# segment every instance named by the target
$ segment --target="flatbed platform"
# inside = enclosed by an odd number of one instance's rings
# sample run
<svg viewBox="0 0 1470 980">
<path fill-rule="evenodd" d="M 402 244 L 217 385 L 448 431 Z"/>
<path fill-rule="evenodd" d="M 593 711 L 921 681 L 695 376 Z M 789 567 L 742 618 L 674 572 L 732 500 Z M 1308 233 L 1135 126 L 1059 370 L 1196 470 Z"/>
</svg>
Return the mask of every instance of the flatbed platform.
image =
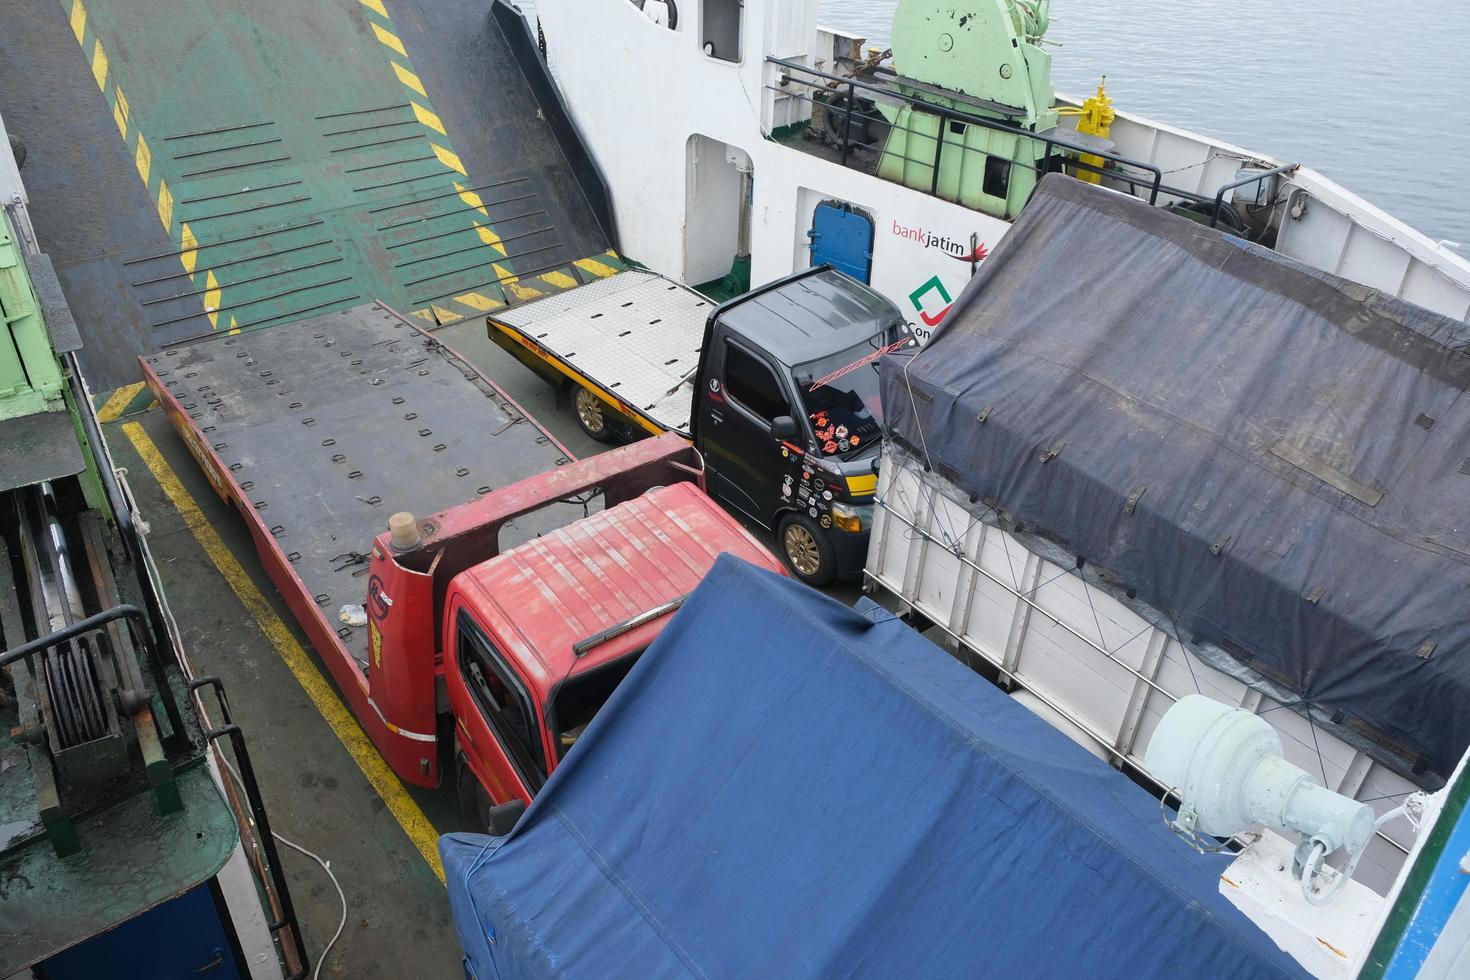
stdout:
<svg viewBox="0 0 1470 980">
<path fill-rule="evenodd" d="M 144 359 L 146 380 L 192 448 L 217 492 L 235 502 L 254 529 L 258 548 L 303 623 L 319 617 L 339 638 L 364 672 L 368 662 L 366 628 L 341 624 L 339 607 L 362 605 L 366 594 L 367 552 L 395 510 L 429 515 L 570 461 L 570 453 L 495 386 L 441 342 L 378 303 L 270 329 L 219 337 L 167 350 Z M 581 504 L 554 505 L 505 526 L 502 544 L 509 547 L 582 516 Z"/>
<path fill-rule="evenodd" d="M 706 322 L 715 305 L 709 299 L 678 282 L 658 274 L 631 269 L 583 286 L 488 315 L 489 329 L 504 331 L 558 372 L 606 395 L 617 407 L 641 420 L 650 431 L 673 430 L 689 434 L 694 380 L 703 344 Z"/>
</svg>

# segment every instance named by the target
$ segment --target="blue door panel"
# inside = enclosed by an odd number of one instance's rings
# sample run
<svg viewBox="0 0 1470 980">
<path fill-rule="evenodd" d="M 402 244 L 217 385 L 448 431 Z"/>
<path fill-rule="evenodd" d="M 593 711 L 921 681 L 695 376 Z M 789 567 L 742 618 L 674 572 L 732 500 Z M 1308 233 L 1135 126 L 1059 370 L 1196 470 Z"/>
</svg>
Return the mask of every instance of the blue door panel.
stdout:
<svg viewBox="0 0 1470 980">
<path fill-rule="evenodd" d="M 209 980 L 240 980 L 235 955 L 207 881 L 186 893 L 46 960 L 43 967 L 48 980 L 94 980 L 105 977 L 114 980 L 174 980 L 197 977 Z"/>
<path fill-rule="evenodd" d="M 871 218 L 847 205 L 829 200 L 818 205 L 814 212 L 812 229 L 808 232 L 811 243 L 811 262 L 813 266 L 829 264 L 840 271 L 865 284 L 870 282 L 874 227 Z"/>
</svg>

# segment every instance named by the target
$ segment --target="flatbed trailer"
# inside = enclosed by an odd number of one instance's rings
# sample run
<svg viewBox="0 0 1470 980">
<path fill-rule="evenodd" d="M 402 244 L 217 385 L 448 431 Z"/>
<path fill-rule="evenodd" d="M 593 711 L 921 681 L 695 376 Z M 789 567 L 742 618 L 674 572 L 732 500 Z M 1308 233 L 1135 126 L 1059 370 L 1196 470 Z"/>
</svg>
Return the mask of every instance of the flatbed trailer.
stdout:
<svg viewBox="0 0 1470 980">
<path fill-rule="evenodd" d="M 389 514 L 410 504 L 419 513 L 435 513 L 570 462 L 571 454 L 503 392 L 442 343 L 384 306 L 375 303 L 258 332 L 242 332 L 170 349 L 142 358 L 145 379 L 217 493 L 238 510 L 248 526 L 265 568 L 327 666 L 349 705 L 395 770 L 422 786 L 437 784 L 436 732 L 408 730 L 385 719 L 371 674 L 368 629 L 341 622 L 340 607 L 361 605 L 367 591 L 368 547 L 387 523 Z M 506 522 L 500 545 L 506 547 L 585 514 L 580 502 L 549 506 Z"/>
</svg>

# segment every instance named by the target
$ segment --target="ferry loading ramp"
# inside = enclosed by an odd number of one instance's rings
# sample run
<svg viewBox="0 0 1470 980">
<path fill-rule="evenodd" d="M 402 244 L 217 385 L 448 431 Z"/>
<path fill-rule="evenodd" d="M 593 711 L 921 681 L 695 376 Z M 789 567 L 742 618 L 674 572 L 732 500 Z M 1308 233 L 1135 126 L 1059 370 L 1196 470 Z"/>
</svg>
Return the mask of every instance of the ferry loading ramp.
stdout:
<svg viewBox="0 0 1470 980">
<path fill-rule="evenodd" d="M 160 0 L 50 0 L 8 13 L 0 45 L 0 115 L 29 151 L 24 173 L 35 230 L 52 256 L 83 335 L 82 364 L 92 390 L 102 393 L 138 380 L 136 357 L 175 342 L 220 331 L 257 329 L 377 300 L 433 326 L 553 292 L 616 269 L 608 208 L 554 96 L 528 82 L 539 64 L 533 33 L 510 7 L 467 0 L 231 1 L 184 5 Z"/>
</svg>

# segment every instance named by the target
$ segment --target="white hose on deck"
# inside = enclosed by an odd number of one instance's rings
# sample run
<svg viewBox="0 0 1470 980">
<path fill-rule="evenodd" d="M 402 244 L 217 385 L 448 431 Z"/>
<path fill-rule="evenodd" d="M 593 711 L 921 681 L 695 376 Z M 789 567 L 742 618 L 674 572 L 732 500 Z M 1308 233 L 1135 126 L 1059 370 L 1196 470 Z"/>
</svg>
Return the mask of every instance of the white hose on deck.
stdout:
<svg viewBox="0 0 1470 980">
<path fill-rule="evenodd" d="M 320 865 L 331 881 L 338 894 L 341 905 L 341 916 L 336 931 L 319 956 L 318 961 L 312 975 L 314 980 L 319 980 L 322 967 L 345 928 L 348 912 L 348 904 L 343 891 L 337 878 L 330 868 L 330 863 L 315 853 L 272 830 L 273 838 L 288 847 L 308 857 Z M 246 793 L 242 778 L 231 763 L 221 754 L 219 758 L 230 773 L 241 793 Z M 298 939 L 305 939 L 298 935 Z"/>
</svg>

